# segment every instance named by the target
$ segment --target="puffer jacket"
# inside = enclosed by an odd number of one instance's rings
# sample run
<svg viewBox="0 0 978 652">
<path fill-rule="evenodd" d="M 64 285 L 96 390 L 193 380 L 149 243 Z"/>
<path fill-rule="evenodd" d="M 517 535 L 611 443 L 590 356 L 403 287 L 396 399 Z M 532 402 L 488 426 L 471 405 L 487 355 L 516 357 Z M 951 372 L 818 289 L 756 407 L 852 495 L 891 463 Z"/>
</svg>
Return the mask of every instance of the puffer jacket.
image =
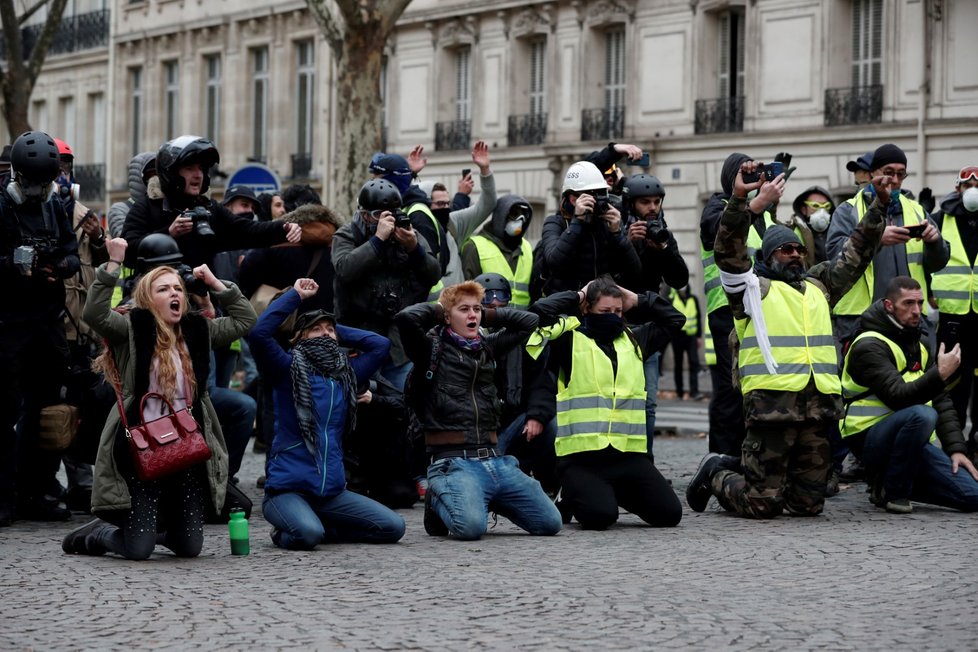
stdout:
<svg viewBox="0 0 978 652">
<path fill-rule="evenodd" d="M 871 331 L 879 333 L 896 344 L 904 354 L 908 365 L 921 361 L 920 346 L 922 340 L 928 348 L 928 358 L 924 375 L 909 383 L 902 377 L 903 369 L 898 369 L 890 347 L 878 338 L 866 337 L 854 343 L 847 354 L 848 371 L 855 382 L 869 389 L 891 410 L 896 411 L 930 401 L 938 414 L 936 432 L 944 451 L 949 455 L 956 452 L 967 453 L 967 448 L 953 403 L 946 390 L 945 381 L 940 377 L 936 361 L 932 339 L 920 328 L 903 327 L 889 317 L 881 300 L 874 302 L 860 317 L 860 332 Z M 921 319 L 923 328 L 927 320 Z"/>
<path fill-rule="evenodd" d="M 219 421 L 206 389 L 211 349 L 227 345 L 244 335 L 256 320 L 254 310 L 235 285 L 228 285 L 227 290 L 212 295 L 230 316 L 210 320 L 195 314 L 186 315 L 180 324 L 190 355 L 197 387 L 191 411 L 201 428 L 212 455 L 205 465 L 212 503 L 217 514 L 222 510 L 228 478 L 228 452 Z M 149 375 L 155 343 L 155 319 L 148 310 L 135 309 L 125 316 L 114 312 L 110 305 L 117 274 L 108 272 L 103 264 L 96 271 L 96 279 L 89 291 L 83 318 L 110 345 L 120 376 L 125 409 L 129 423 L 140 423 L 139 400 L 148 391 Z M 108 415 L 100 440 L 95 464 L 92 499 L 93 513 L 115 524 L 121 523 L 132 504 L 126 477 L 132 477 L 131 463 L 118 409 L 113 409 Z"/>
<path fill-rule="evenodd" d="M 290 491 L 317 496 L 332 496 L 344 491 L 346 484 L 345 478 L 343 436 L 348 418 L 347 398 L 339 382 L 318 374 L 310 377 L 310 387 L 321 435 L 315 455 L 311 454 L 302 437 L 299 426 L 291 377 L 292 355 L 280 346 L 275 338 L 279 325 L 302 303 L 298 294 L 293 288 L 274 301 L 262 315 L 248 339 L 253 354 L 273 388 L 275 423 L 275 434 L 266 461 L 266 491 L 277 492 Z M 357 350 L 358 354 L 349 360 L 359 385 L 366 385 L 370 376 L 380 368 L 389 353 L 390 341 L 377 334 L 336 324 L 339 345 Z"/>
<path fill-rule="evenodd" d="M 445 314 L 441 304 L 420 303 L 402 310 L 396 318 L 405 348 L 417 371 L 426 372 L 430 369 L 432 346 L 439 340 L 442 348 L 420 419 L 426 434 L 426 443 L 430 446 L 479 447 L 495 445 L 500 407 L 494 382 L 496 362 L 525 341 L 538 324 L 539 318 L 536 314 L 516 309 L 502 308 L 485 310 L 482 325 L 495 331 L 482 336 L 482 344 L 479 350 L 463 350 L 450 337 L 444 324 Z"/>
<path fill-rule="evenodd" d="M 107 215 L 108 229 L 111 237 L 120 237 L 122 232 L 126 217 L 132 205 L 139 199 L 147 194 L 147 187 L 143 180 L 143 173 L 148 163 L 155 159 L 156 152 L 141 152 L 130 160 L 128 168 L 128 184 L 130 195 L 125 201 L 114 203 L 110 208 Z"/>
</svg>

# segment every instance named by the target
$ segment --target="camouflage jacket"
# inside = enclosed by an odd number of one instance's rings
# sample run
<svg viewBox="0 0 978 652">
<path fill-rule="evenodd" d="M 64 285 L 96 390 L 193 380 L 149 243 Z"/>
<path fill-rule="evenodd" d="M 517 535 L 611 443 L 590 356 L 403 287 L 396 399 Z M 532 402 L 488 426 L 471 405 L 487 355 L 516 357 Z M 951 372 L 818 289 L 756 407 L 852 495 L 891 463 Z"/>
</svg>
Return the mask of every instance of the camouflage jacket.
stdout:
<svg viewBox="0 0 978 652">
<path fill-rule="evenodd" d="M 789 284 L 800 292 L 805 292 L 809 287 L 808 281 L 823 292 L 830 306 L 834 306 L 864 272 L 878 249 L 883 232 L 885 208 L 875 201 L 852 233 L 838 258 L 818 264 L 810 268 L 805 281 Z M 744 396 L 744 414 L 748 425 L 754 422 L 818 420 L 839 419 L 842 414 L 842 396 L 821 394 L 816 388 L 812 379 L 802 392 L 783 392 L 768 390 L 756 390 Z M 744 199 L 731 198 L 723 214 L 715 245 L 715 258 L 719 269 L 731 273 L 744 273 L 754 267 L 746 249 L 750 216 Z M 745 318 L 743 292 L 726 293 L 735 320 Z M 762 298 L 766 296 L 773 282 L 784 282 L 761 277 L 759 281 Z M 735 351 L 739 348 L 735 329 L 731 334 L 731 346 Z M 737 356 L 735 352 L 732 372 L 737 386 Z"/>
</svg>

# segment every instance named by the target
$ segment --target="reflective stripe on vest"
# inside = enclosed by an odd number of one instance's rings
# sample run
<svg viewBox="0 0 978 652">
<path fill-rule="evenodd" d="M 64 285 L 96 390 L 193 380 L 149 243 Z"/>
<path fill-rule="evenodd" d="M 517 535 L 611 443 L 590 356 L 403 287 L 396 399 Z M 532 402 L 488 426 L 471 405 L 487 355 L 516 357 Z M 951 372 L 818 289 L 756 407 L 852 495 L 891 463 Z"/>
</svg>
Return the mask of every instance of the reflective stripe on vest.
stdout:
<svg viewBox="0 0 978 652">
<path fill-rule="evenodd" d="M 572 339 L 572 362 L 570 383 L 566 385 L 566 378 L 558 377 L 556 455 L 563 456 L 580 452 L 602 450 L 610 446 L 622 452 L 647 453 L 645 405 L 646 398 L 643 362 L 628 334 L 622 334 L 613 342 L 617 358 L 617 375 L 609 358 L 588 336 L 573 331 L 569 335 Z"/>
<path fill-rule="evenodd" d="M 865 331 L 855 338 L 845 359 L 842 377 L 843 396 L 845 400 L 845 414 L 840 425 L 840 432 L 844 438 L 867 430 L 893 413 L 889 407 L 866 387 L 856 383 L 849 374 L 849 362 L 852 350 L 856 343 L 863 339 L 872 338 L 878 339 L 887 344 L 893 356 L 896 368 L 902 371 L 904 382 L 909 383 L 924 375 L 928 359 L 928 352 L 926 347 L 920 342 L 921 362 L 920 368 L 916 370 L 907 370 L 906 356 L 900 347 L 890 339 L 875 331 Z M 932 433 L 931 442 L 937 441 L 936 433 Z M 930 400 L 923 405 L 932 405 Z"/>
<path fill-rule="evenodd" d="M 708 328 L 704 330 L 704 348 L 705 364 L 709 366 L 717 365 L 716 352 L 712 335 Z"/>
<path fill-rule="evenodd" d="M 702 266 L 704 270 L 704 290 L 706 297 L 706 314 L 710 314 L 718 308 L 728 305 L 728 301 L 721 284 L 719 269 L 715 262 L 714 251 L 704 249 L 701 241 L 700 245 Z M 762 247 L 762 238 L 753 224 L 749 227 L 747 244 L 749 258 L 754 257 L 756 251 Z M 768 212 L 764 212 L 764 219 L 766 227 L 773 225 L 773 220 Z"/>
<path fill-rule="evenodd" d="M 118 307 L 124 299 L 124 290 L 126 282 L 132 277 L 135 276 L 135 271 L 133 268 L 122 266 L 120 270 L 120 274 L 115 283 L 110 301 L 110 304 L 112 308 Z"/>
<path fill-rule="evenodd" d="M 675 289 L 670 289 L 670 297 L 673 307 L 685 316 L 686 320 L 682 329 L 685 334 L 689 336 L 695 336 L 698 329 L 698 318 L 695 298 L 690 294 L 687 300 L 683 301 Z"/>
<path fill-rule="evenodd" d="M 482 235 L 476 235 L 470 239 L 478 251 L 482 273 L 495 273 L 501 275 L 510 282 L 512 297 L 508 307 L 528 308 L 530 304 L 529 286 L 532 275 L 532 247 L 524 238 L 521 242 L 521 252 L 517 262 L 517 268 L 515 273 L 497 245 Z"/>
<path fill-rule="evenodd" d="M 978 279 L 975 274 L 974 261 L 969 261 L 954 216 L 945 213 L 941 233 L 943 238 L 950 246 L 950 258 L 946 266 L 932 276 L 931 291 L 937 302 L 940 313 L 945 314 L 965 315 L 972 311 L 978 312 L 978 294 L 975 290 Z"/>
<path fill-rule="evenodd" d="M 432 222 L 440 247 L 441 245 L 441 226 L 438 221 L 427 206 L 421 203 L 417 203 L 408 208 L 406 213 L 409 217 L 417 212 L 421 212 L 427 216 Z M 444 286 L 443 280 L 439 279 L 437 283 L 430 289 L 427 299 L 428 303 L 437 301 Z M 440 260 L 439 262 L 439 270 L 440 268 Z"/>
<path fill-rule="evenodd" d="M 535 360 L 539 358 L 547 343 L 555 339 L 564 333 L 574 330 L 580 326 L 580 320 L 576 317 L 560 316 L 557 323 L 550 326 L 539 327 L 532 332 L 529 337 L 525 346 L 525 349 L 530 357 Z"/>
<path fill-rule="evenodd" d="M 769 292 L 762 300 L 762 310 L 765 320 L 773 356 L 778 365 L 777 373 L 769 374 L 756 339 L 753 320 L 748 318 L 736 319 L 735 324 L 740 344 L 738 364 L 743 394 L 756 390 L 797 391 L 804 389 L 813 375 L 818 390 L 824 394 L 841 394 L 841 385 L 838 374 L 838 359 L 832 333 L 829 305 L 820 289 L 807 280 L 804 294 L 781 281 L 772 281 Z"/>
<path fill-rule="evenodd" d="M 874 286 L 874 267 L 872 261 L 863 274 L 833 308 L 832 314 L 858 316 L 871 306 Z M 919 283 L 926 298 L 928 289 L 923 266 L 923 257 L 924 247 L 922 239 L 912 238 L 904 245 L 910 276 Z M 900 199 L 904 221 L 904 225 L 920 224 L 926 220 L 923 210 L 918 204 L 901 194 Z M 857 222 L 862 220 L 868 208 L 862 192 L 846 201 L 857 209 Z M 922 312 L 926 315 L 928 306 L 925 300 Z"/>
</svg>

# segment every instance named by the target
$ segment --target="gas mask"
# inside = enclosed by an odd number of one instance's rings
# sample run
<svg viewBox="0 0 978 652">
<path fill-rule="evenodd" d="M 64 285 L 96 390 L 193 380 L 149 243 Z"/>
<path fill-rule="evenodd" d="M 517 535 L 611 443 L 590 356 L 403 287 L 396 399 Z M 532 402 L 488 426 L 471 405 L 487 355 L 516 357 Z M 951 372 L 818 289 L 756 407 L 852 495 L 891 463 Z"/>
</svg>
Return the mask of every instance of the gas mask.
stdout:
<svg viewBox="0 0 978 652">
<path fill-rule="evenodd" d="M 57 185 L 53 182 L 45 184 L 32 184 L 22 185 L 18 180 L 13 180 L 8 183 L 6 190 L 7 194 L 15 204 L 20 205 L 28 201 L 33 201 L 42 202 L 47 200 L 50 196 L 58 191 Z"/>
<path fill-rule="evenodd" d="M 962 202 L 966 210 L 970 212 L 978 212 L 978 187 L 971 187 L 962 192 Z"/>
<path fill-rule="evenodd" d="M 809 216 L 809 224 L 812 230 L 818 232 L 823 232 L 828 228 L 831 218 L 830 213 L 825 209 L 819 209 Z"/>
<path fill-rule="evenodd" d="M 525 217 L 521 215 L 515 217 L 507 220 L 504 230 L 506 235 L 510 237 L 518 237 L 522 235 L 524 229 Z"/>
</svg>

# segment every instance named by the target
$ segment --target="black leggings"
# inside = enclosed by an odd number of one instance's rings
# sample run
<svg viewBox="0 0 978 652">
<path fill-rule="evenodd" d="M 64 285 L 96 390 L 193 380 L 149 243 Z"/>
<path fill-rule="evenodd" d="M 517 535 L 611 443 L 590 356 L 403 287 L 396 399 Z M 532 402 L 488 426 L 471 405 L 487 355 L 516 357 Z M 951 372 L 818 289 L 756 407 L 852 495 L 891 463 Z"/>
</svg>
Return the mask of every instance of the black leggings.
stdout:
<svg viewBox="0 0 978 652">
<path fill-rule="evenodd" d="M 605 529 L 617 521 L 620 507 L 638 516 L 648 524 L 659 527 L 677 526 L 682 516 L 682 507 L 674 491 L 645 453 L 623 453 L 610 447 L 599 451 L 578 453 L 558 458 L 557 470 L 561 485 L 561 498 L 584 529 Z"/>
<path fill-rule="evenodd" d="M 128 482 L 131 498 L 131 508 L 122 528 L 111 526 L 104 528 L 99 535 L 98 542 L 108 551 L 132 560 L 143 560 L 149 558 L 158 542 L 180 557 L 195 557 L 200 554 L 203 542 L 203 506 L 205 481 L 200 469 L 191 469 L 161 480 L 149 482 L 132 479 Z"/>
</svg>

